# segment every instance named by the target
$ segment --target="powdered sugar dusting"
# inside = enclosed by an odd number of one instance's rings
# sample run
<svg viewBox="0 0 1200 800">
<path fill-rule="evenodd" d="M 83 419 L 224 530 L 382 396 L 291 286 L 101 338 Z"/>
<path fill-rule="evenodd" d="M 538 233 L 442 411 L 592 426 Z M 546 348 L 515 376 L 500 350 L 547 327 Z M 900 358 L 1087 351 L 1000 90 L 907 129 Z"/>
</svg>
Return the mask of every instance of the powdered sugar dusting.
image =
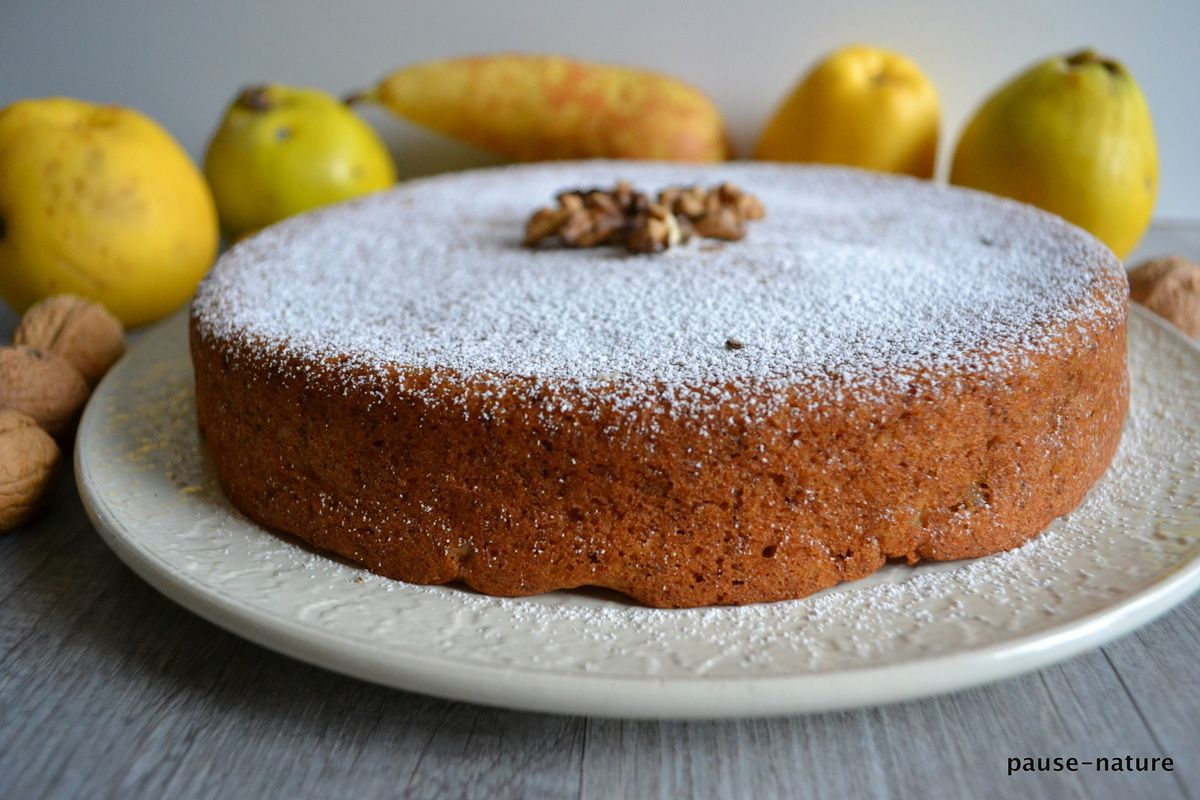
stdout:
<svg viewBox="0 0 1200 800">
<path fill-rule="evenodd" d="M 1078 229 L 1030 207 L 926 182 L 837 169 L 756 164 L 685 166 L 623 162 L 577 162 L 481 170 L 407 183 L 390 192 L 285 222 L 231 249 L 203 283 L 193 307 L 202 335 L 278 355 L 277 365 L 342 357 L 348 381 L 395 380 L 395 367 L 423 369 L 449 381 L 470 378 L 474 386 L 512 392 L 514 376 L 536 391 L 559 390 L 691 410 L 736 398 L 738 386 L 758 390 L 801 384 L 814 392 L 871 394 L 913 379 L 1005 371 L 1057 341 L 1057 333 L 1123 307 L 1125 287 L 1121 266 L 1104 246 Z M 658 256 L 634 256 L 612 249 L 530 251 L 519 244 L 525 218 L 563 188 L 611 184 L 622 177 L 649 191 L 670 185 L 732 181 L 762 198 L 769 214 L 741 241 L 716 247 L 697 241 Z M 724 347 L 731 337 L 746 345 L 738 350 Z"/>
</svg>

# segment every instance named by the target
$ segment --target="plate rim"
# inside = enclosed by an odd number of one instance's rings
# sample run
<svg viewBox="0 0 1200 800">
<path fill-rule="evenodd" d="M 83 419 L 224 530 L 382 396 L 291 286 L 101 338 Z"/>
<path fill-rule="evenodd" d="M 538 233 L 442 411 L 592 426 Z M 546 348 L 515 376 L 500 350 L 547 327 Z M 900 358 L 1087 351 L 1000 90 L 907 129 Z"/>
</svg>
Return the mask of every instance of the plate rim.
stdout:
<svg viewBox="0 0 1200 800">
<path fill-rule="evenodd" d="M 74 470 L 85 512 L 109 548 L 142 579 L 177 604 L 233 634 L 300 661 L 366 681 L 443 698 L 517 710 L 631 719 L 705 719 L 764 717 L 849 709 L 895 703 L 959 691 L 1039 669 L 1112 641 L 1161 616 L 1200 588 L 1200 547 L 1184 557 L 1177 566 L 1105 608 L 996 644 L 875 666 L 853 667 L 830 672 L 775 675 L 643 677 L 561 673 L 515 667 L 493 667 L 440 656 L 382 650 L 356 638 L 344 638 L 254 606 L 178 571 L 152 549 L 129 536 L 92 481 L 86 454 L 92 446 L 89 433 L 103 413 L 99 403 L 89 403 L 80 423 L 74 453 Z M 1129 312 L 1178 340 L 1200 362 L 1200 346 L 1164 320 L 1132 304 Z M 147 346 L 140 341 L 122 359 L 123 364 Z M 153 332 L 169 327 L 186 309 L 162 322 Z M 98 397 L 110 378 L 105 378 L 93 396 Z"/>
</svg>

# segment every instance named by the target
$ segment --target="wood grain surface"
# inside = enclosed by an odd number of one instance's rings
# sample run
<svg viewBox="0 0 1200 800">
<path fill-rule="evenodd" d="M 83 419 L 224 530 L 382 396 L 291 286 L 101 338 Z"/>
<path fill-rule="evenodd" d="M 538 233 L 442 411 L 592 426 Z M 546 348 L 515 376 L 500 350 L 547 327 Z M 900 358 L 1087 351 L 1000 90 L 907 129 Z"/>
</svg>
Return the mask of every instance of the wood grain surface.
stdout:
<svg viewBox="0 0 1200 800">
<path fill-rule="evenodd" d="M 302 664 L 239 639 L 174 605 L 136 577 L 105 547 L 83 514 L 70 476 L 62 477 L 50 512 L 33 525 L 0 537 L 0 798 L 336 798 L 771 798 L 1187 798 L 1200 798 L 1200 597 L 1192 599 L 1158 621 L 1108 646 L 1036 673 L 975 690 L 900 705 L 849 712 L 773 719 L 712 722 L 638 722 L 561 717 L 496 710 L 382 688 Z M 1175 772 L 1006 774 L 1009 756 L 1125 756 L 1172 756 Z M 1200 257 L 1200 224 L 1162 224 L 1148 238 L 1140 254 L 1183 252 Z M 12 328 L 12 315 L 0 311 L 0 332 Z"/>
</svg>

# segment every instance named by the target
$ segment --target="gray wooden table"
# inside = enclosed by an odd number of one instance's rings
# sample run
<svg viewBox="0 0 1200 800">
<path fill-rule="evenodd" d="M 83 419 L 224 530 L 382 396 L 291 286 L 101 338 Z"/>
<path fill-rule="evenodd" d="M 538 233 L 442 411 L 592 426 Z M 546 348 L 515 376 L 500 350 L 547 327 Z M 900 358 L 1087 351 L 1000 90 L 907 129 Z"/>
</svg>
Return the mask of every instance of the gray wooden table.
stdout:
<svg viewBox="0 0 1200 800">
<path fill-rule="evenodd" d="M 109 552 L 82 513 L 71 478 L 63 477 L 50 512 L 34 525 L 0 538 L 0 798 L 96 797 L 149 798 L 459 797 L 502 798 L 862 797 L 935 798 L 1200 798 L 1200 598 L 1194 598 L 1152 625 L 1096 651 L 1042 671 L 977 690 L 889 707 L 802 717 L 716 722 L 632 722 L 550 716 L 497 710 L 386 689 L 310 667 L 244 641 L 183 610 L 142 582 Z M 1126 756 L 1172 756 L 1175 772 L 1006 774 L 1008 758 L 1016 756 Z M 1159 224 L 1138 255 L 1181 251 L 1200 258 L 1200 224 Z M 0 331 L 9 330 L 14 319 L 0 311 Z"/>
</svg>

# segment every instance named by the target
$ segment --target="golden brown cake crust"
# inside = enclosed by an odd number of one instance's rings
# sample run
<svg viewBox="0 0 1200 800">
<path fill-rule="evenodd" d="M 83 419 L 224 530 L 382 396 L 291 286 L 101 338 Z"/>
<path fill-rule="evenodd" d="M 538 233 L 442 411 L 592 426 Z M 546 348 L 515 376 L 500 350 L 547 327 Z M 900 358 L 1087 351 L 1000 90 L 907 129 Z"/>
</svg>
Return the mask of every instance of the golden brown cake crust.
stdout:
<svg viewBox="0 0 1200 800">
<path fill-rule="evenodd" d="M 727 384 L 703 414 L 667 413 L 653 402 L 632 403 L 568 383 L 555 386 L 512 377 L 513 392 L 497 397 L 495 375 L 453 376 L 421 364 L 364 365 L 359 359 L 332 357 L 215 323 L 202 298 L 190 326 L 199 422 L 222 486 L 234 505 L 255 521 L 362 564 L 385 576 L 424 584 L 460 581 L 489 595 L 523 595 L 586 585 L 609 587 L 656 607 L 746 603 L 798 597 L 872 573 L 890 558 L 944 560 L 980 556 L 1018 546 L 1077 505 L 1106 468 L 1116 449 L 1128 401 L 1125 302 L 1103 301 L 1066 323 L 1042 324 L 1037 346 L 1020 353 L 1020 369 L 928 370 L 884 391 L 838 392 L 804 382 Z M 1091 278 L 1094 297 L 1123 295 L 1120 271 L 1104 269 Z"/>
</svg>

